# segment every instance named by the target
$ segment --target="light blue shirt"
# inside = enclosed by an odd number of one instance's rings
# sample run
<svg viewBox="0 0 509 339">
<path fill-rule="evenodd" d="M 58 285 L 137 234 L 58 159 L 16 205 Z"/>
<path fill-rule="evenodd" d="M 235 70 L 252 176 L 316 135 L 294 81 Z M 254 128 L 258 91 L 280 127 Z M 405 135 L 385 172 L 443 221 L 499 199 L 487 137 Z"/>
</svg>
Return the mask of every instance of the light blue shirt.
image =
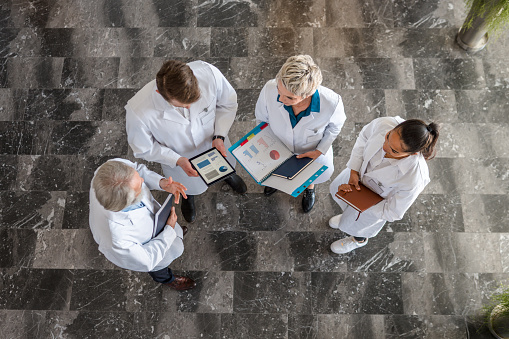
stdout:
<svg viewBox="0 0 509 339">
<path fill-rule="evenodd" d="M 122 210 L 122 212 L 127 212 L 138 209 L 146 206 L 145 205 L 143 202 L 139 202 L 138 204 L 131 205 Z"/>
</svg>

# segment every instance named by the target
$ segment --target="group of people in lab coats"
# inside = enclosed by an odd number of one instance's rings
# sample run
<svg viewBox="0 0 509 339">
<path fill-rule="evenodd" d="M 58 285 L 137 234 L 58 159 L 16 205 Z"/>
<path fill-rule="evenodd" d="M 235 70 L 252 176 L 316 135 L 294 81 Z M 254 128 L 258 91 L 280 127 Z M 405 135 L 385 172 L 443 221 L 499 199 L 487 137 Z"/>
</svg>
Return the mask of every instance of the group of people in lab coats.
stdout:
<svg viewBox="0 0 509 339">
<path fill-rule="evenodd" d="M 136 158 L 160 163 L 165 177 L 151 171 L 144 166 L 124 159 L 112 159 L 98 168 L 92 181 L 90 193 L 90 227 L 101 252 L 116 265 L 131 270 L 148 272 L 154 280 L 176 290 L 185 290 L 195 287 L 192 278 L 174 275 L 168 265 L 183 252 L 183 239 L 188 227 L 178 225 L 174 206 L 163 230 L 154 235 L 154 215 L 160 206 L 152 197 L 150 190 L 164 190 L 174 195 L 176 204 L 180 202 L 185 221 L 193 222 L 198 214 L 194 198 L 207 190 L 207 186 L 190 164 L 189 159 L 215 146 L 235 167 L 235 158 L 225 150 L 231 145 L 227 135 L 238 111 L 236 91 L 217 68 L 203 61 L 195 61 L 188 64 L 171 59 L 162 66 L 155 79 L 143 87 L 126 105 L 126 125 L 129 144 Z M 433 157 L 439 133 L 437 124 L 414 119 L 406 121 L 398 117 L 381 117 L 364 126 L 356 142 L 346 168 L 330 185 L 331 194 L 343 210 L 342 214 L 331 218 L 328 225 L 346 232 L 348 236 L 331 244 L 331 250 L 336 253 L 346 253 L 363 246 L 380 231 L 386 221 L 393 221 L 401 218 L 430 180 L 426 161 Z M 257 123 L 267 122 L 274 133 L 292 151 L 302 157 L 308 157 L 328 167 L 303 193 L 302 208 L 305 213 L 310 212 L 316 202 L 315 185 L 328 181 L 334 172 L 332 144 L 340 132 L 346 118 L 340 95 L 322 85 L 322 72 L 309 55 L 298 55 L 289 57 L 273 80 L 269 80 L 263 88 L 256 103 L 255 114 Z M 334 196 L 338 190 L 348 191 L 357 188 L 360 181 L 385 199 L 357 217 L 357 212 Z M 242 194 L 248 189 L 240 176 L 234 175 L 225 180 L 235 192 Z M 266 185 L 264 192 L 268 197 L 277 191 Z"/>
</svg>

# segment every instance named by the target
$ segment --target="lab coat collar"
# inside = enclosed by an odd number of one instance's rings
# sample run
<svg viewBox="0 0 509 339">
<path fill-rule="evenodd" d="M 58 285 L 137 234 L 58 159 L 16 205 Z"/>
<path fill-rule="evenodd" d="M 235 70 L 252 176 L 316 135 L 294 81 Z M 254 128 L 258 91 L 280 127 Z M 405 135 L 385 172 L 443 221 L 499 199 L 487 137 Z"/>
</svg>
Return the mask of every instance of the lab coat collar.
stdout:
<svg viewBox="0 0 509 339">
<path fill-rule="evenodd" d="M 285 137 L 281 139 L 284 140 L 293 140 L 293 130 L 289 115 L 285 108 L 283 104 L 281 102 L 279 109 L 279 113 L 281 114 L 282 118 L 285 122 L 284 124 L 284 128 L 283 132 Z M 293 144 L 289 145 L 285 143 L 288 148 L 293 152 L 294 152 L 294 146 Z M 279 126 L 275 128 L 282 128 Z"/>
<path fill-rule="evenodd" d="M 385 140 L 385 134 L 381 134 L 374 137 L 372 143 L 375 145 L 379 145 L 379 147 L 368 147 L 366 150 L 366 154 L 365 159 L 366 159 L 365 163 L 367 166 L 367 164 L 371 159 L 382 147 Z"/>
<path fill-rule="evenodd" d="M 162 111 L 162 117 L 163 119 L 177 122 L 181 124 L 189 124 L 190 122 L 177 111 L 175 110 L 174 106 L 169 103 L 156 91 L 157 88 L 155 84 L 152 93 L 152 97 L 154 105 L 157 111 Z"/>
<path fill-rule="evenodd" d="M 162 95 L 157 92 L 157 87 L 155 83 L 154 82 L 154 86 L 152 90 L 152 97 L 155 108 L 160 111 L 167 111 L 172 109 L 170 105 L 162 96 Z"/>
<path fill-rule="evenodd" d="M 318 90 L 316 90 L 314 94 L 312 96 L 310 104 L 310 112 L 314 112 L 319 113 L 320 111 L 320 96 Z M 280 95 L 278 93 L 277 100 L 278 102 L 282 104 L 282 102 L 278 99 L 280 99 Z M 292 106 L 287 106 L 283 104 L 283 106 L 288 112 L 288 108 Z"/>
<path fill-rule="evenodd" d="M 398 168 L 401 173 L 405 174 L 417 164 L 422 156 L 419 152 L 418 154 L 409 156 L 405 158 L 401 159 L 393 159 L 397 161 L 392 161 Z M 365 162 L 366 166 L 367 164 L 375 154 L 379 152 L 382 147 L 385 140 L 385 132 L 375 137 L 377 138 L 372 141 L 381 147 L 373 147 L 367 149 L 366 158 L 367 161 Z"/>
<path fill-rule="evenodd" d="M 402 174 L 406 174 L 409 170 L 415 167 L 421 159 L 421 158 L 424 159 L 421 153 L 416 153 L 418 154 L 408 156 L 408 157 L 396 161 L 398 168 Z"/>
<path fill-rule="evenodd" d="M 112 220 L 130 220 L 129 213 L 131 212 L 123 212 L 121 211 L 117 212 L 106 210 L 104 210 L 104 213 L 107 219 Z"/>
</svg>

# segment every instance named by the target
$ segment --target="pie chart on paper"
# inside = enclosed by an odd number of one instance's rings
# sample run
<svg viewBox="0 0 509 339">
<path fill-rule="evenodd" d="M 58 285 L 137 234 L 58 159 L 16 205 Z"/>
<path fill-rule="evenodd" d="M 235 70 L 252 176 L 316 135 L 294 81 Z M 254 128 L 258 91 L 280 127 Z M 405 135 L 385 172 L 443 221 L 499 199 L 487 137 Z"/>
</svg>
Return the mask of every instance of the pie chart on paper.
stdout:
<svg viewBox="0 0 509 339">
<path fill-rule="evenodd" d="M 280 157 L 279 151 L 278 153 L 276 150 L 271 150 L 269 154 L 272 159 L 274 160 L 278 160 Z"/>
</svg>

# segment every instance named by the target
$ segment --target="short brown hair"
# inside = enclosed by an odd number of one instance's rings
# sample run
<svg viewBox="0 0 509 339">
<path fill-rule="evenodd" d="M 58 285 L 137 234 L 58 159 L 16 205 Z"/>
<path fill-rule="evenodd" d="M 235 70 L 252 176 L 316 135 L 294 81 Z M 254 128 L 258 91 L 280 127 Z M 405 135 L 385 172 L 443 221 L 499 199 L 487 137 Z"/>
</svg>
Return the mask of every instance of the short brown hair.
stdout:
<svg viewBox="0 0 509 339">
<path fill-rule="evenodd" d="M 186 63 L 175 60 L 168 60 L 163 64 L 156 77 L 156 82 L 158 91 L 163 97 L 167 101 L 174 99 L 184 104 L 190 104 L 196 102 L 200 96 L 200 91 L 198 86 L 198 82 L 191 69 Z"/>
</svg>

